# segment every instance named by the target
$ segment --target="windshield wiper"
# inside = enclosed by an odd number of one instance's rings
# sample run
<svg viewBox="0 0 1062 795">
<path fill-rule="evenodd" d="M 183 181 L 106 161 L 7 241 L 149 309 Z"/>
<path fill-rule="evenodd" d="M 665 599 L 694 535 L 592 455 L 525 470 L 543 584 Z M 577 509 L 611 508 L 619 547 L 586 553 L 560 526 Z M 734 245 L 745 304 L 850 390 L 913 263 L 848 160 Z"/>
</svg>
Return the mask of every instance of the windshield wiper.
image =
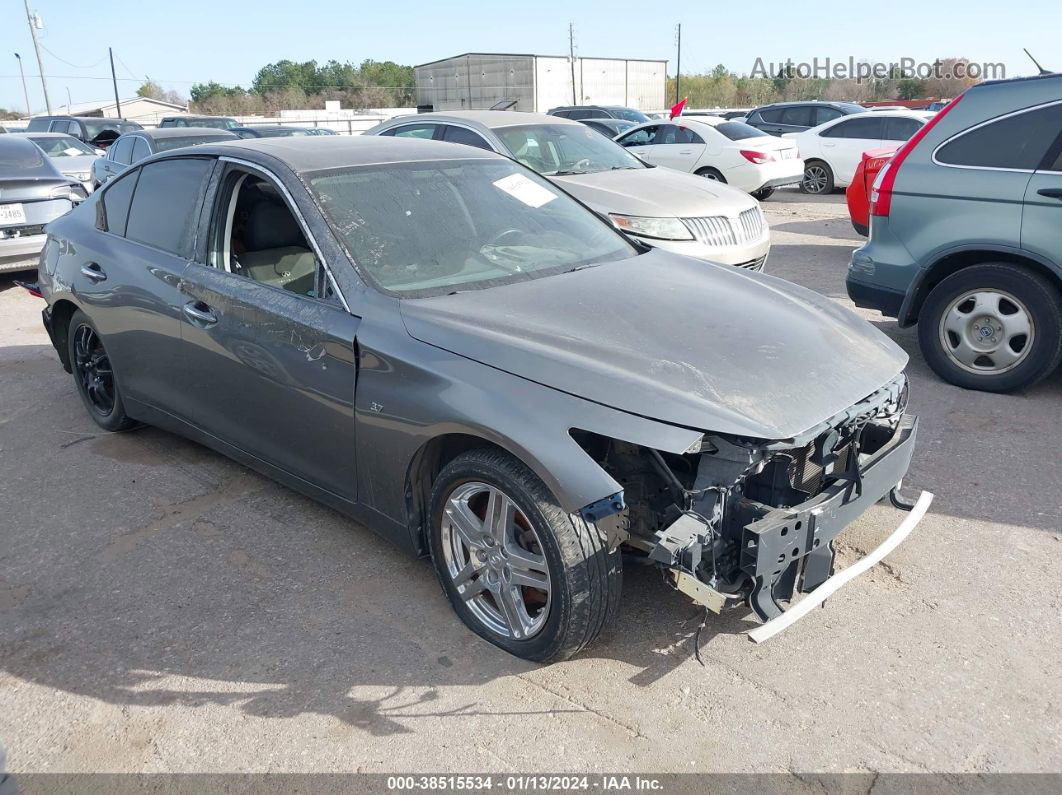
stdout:
<svg viewBox="0 0 1062 795">
<path fill-rule="evenodd" d="M 565 170 L 563 171 L 558 171 L 554 172 L 551 176 L 560 176 L 579 175 L 593 173 L 593 172 L 582 170 Z"/>
</svg>

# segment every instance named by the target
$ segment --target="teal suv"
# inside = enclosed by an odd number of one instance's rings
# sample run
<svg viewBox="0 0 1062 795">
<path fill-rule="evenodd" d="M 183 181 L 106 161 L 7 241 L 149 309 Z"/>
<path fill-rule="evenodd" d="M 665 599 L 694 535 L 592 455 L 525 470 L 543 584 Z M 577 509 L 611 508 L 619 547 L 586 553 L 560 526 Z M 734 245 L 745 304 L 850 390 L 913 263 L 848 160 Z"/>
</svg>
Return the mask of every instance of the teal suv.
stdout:
<svg viewBox="0 0 1062 795">
<path fill-rule="evenodd" d="M 897 152 L 877 177 L 872 192 L 869 242 L 853 253 L 847 277 L 848 294 L 858 306 L 876 309 L 898 320 L 901 328 L 917 324 L 921 350 L 932 369 L 946 381 L 970 389 L 1003 392 L 1029 387 L 1049 375 L 1062 359 L 1062 73 L 977 84 L 945 107 Z"/>
</svg>

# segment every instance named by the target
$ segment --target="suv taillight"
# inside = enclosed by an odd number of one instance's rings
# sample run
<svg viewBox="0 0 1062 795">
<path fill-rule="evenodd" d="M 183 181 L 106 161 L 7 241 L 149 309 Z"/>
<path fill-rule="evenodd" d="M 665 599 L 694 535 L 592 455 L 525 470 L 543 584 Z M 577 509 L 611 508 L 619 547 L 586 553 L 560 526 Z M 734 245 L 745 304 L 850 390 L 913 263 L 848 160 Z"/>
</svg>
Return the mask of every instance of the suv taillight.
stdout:
<svg viewBox="0 0 1062 795">
<path fill-rule="evenodd" d="M 901 165 L 910 153 L 939 121 L 959 103 L 963 95 L 961 94 L 950 102 L 900 147 L 890 160 L 882 167 L 874 181 L 870 198 L 870 214 L 874 216 L 885 217 L 889 216 L 891 209 L 891 200 L 896 176 Z"/>
</svg>

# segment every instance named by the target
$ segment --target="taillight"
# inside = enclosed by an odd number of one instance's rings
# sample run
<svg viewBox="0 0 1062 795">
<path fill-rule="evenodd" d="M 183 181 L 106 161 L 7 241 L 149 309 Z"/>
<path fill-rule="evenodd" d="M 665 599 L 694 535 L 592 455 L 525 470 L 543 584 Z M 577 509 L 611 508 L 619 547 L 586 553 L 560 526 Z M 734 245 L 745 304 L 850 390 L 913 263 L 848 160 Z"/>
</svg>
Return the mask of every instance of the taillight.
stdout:
<svg viewBox="0 0 1062 795">
<path fill-rule="evenodd" d="M 896 177 L 899 169 L 906 158 L 937 123 L 958 104 L 964 94 L 960 95 L 950 102 L 898 149 L 891 159 L 882 167 L 874 181 L 870 198 L 870 214 L 874 216 L 885 217 L 889 216 L 891 209 L 891 200 Z"/>
<path fill-rule="evenodd" d="M 740 150 L 741 155 L 754 164 L 762 164 L 776 160 L 776 154 L 773 152 L 762 152 L 751 150 Z"/>
</svg>

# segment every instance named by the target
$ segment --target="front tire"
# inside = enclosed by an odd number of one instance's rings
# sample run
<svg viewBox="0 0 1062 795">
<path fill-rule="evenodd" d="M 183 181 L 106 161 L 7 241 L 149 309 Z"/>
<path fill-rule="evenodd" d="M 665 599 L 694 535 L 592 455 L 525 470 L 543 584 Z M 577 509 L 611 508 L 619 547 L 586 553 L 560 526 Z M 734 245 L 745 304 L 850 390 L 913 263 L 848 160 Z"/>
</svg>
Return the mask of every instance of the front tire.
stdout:
<svg viewBox="0 0 1062 795">
<path fill-rule="evenodd" d="M 962 388 L 995 392 L 1006 392 L 1031 387 L 1054 371 L 1062 358 L 1062 296 L 1056 286 L 1036 272 L 1010 263 L 996 262 L 972 266 L 949 276 L 933 288 L 920 312 L 918 326 L 920 347 L 930 367 L 943 379 Z"/>
<path fill-rule="evenodd" d="M 775 191 L 775 187 L 764 187 L 751 193 L 751 196 L 761 202 L 766 200 L 772 196 Z"/>
<path fill-rule="evenodd" d="M 812 160 L 806 163 L 803 178 L 800 184 L 801 191 L 810 195 L 823 195 L 832 193 L 835 186 L 834 175 L 830 166 L 822 160 Z"/>
<path fill-rule="evenodd" d="M 78 392 L 88 412 L 97 425 L 107 431 L 121 431 L 134 427 L 137 423 L 127 416 L 111 363 L 101 338 L 95 327 L 86 315 L 78 309 L 71 317 L 67 337 L 68 355 Z"/>
<path fill-rule="evenodd" d="M 623 574 L 619 549 L 609 550 L 604 536 L 594 525 L 562 510 L 546 486 L 526 465 L 504 451 L 480 448 L 460 455 L 444 467 L 433 484 L 428 542 L 432 560 L 445 592 L 459 617 L 473 632 L 510 653 L 532 661 L 547 663 L 567 659 L 590 644 L 617 613 Z"/>
</svg>

